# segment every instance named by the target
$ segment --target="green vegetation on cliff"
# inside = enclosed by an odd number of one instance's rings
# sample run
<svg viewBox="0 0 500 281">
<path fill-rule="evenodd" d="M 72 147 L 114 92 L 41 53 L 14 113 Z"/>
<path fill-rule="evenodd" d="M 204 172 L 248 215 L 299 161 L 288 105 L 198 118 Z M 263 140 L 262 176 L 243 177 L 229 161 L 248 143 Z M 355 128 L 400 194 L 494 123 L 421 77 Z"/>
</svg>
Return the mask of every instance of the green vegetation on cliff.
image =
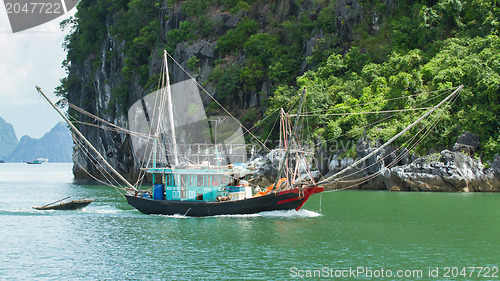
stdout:
<svg viewBox="0 0 500 281">
<path fill-rule="evenodd" d="M 190 46 L 201 40 L 216 43 L 215 54 L 209 61 L 210 74 L 201 78 L 203 83 L 210 83 L 220 101 L 235 111 L 246 125 L 251 125 L 297 95 L 298 89 L 304 87 L 308 89 L 307 112 L 321 111 L 328 113 L 390 110 L 414 107 L 426 107 L 432 104 L 421 102 L 433 96 L 417 94 L 464 85 L 464 89 L 451 108 L 445 112 L 439 124 L 418 148 L 418 153 L 433 148 L 450 147 L 458 135 L 467 130 L 481 137 L 480 153 L 488 160 L 500 151 L 500 29 L 500 6 L 497 0 L 466 1 L 460 0 L 414 1 L 352 1 L 349 7 L 344 1 L 328 0 L 246 1 L 228 0 L 169 0 L 167 8 L 158 0 L 96 0 L 81 0 L 75 18 L 64 23 L 72 26 L 74 31 L 67 39 L 68 58 L 65 64 L 70 73 L 59 89 L 60 94 L 69 96 L 75 83 L 79 83 L 73 67 L 87 63 L 95 70 L 102 64 L 104 41 L 108 38 L 122 42 L 105 50 L 108 61 L 124 56 L 120 73 L 122 80 L 112 91 L 114 101 L 124 110 L 134 96 L 131 92 L 139 86 L 146 90 L 154 86 L 159 70 L 151 63 L 163 48 L 174 54 L 180 43 Z M 312 138 L 323 141 L 335 139 L 355 140 L 361 136 L 384 140 L 419 116 L 420 112 L 405 112 L 372 127 L 363 127 L 387 116 L 375 115 L 320 116 L 311 119 Z M 190 56 L 187 61 L 188 68 L 196 74 L 199 70 L 202 57 Z M 271 130 L 273 122 L 265 122 L 258 133 L 264 137 Z M 247 101 L 254 97 L 259 102 L 250 109 Z M 404 100 L 376 102 L 403 96 L 409 97 Z M 223 17 L 237 19 L 231 26 Z M 208 109 L 216 110 L 211 104 Z"/>
</svg>

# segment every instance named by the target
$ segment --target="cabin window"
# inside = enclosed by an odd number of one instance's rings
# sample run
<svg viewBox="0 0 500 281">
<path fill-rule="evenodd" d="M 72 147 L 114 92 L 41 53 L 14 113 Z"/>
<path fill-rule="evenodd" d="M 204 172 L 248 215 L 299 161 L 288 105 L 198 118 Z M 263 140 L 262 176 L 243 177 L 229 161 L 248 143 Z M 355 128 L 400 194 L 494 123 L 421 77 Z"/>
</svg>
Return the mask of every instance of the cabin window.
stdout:
<svg viewBox="0 0 500 281">
<path fill-rule="evenodd" d="M 197 186 L 202 187 L 200 186 L 204 186 L 203 183 L 204 183 L 203 180 L 203 175 L 197 175 Z"/>
<path fill-rule="evenodd" d="M 180 178 L 180 182 L 181 180 L 180 185 L 182 187 L 186 187 L 187 185 L 187 175 L 181 175 Z"/>
<path fill-rule="evenodd" d="M 212 176 L 212 186 L 218 186 L 220 181 L 220 176 Z"/>
<path fill-rule="evenodd" d="M 175 175 L 173 174 L 166 174 L 166 185 L 169 186 L 176 186 Z"/>
</svg>

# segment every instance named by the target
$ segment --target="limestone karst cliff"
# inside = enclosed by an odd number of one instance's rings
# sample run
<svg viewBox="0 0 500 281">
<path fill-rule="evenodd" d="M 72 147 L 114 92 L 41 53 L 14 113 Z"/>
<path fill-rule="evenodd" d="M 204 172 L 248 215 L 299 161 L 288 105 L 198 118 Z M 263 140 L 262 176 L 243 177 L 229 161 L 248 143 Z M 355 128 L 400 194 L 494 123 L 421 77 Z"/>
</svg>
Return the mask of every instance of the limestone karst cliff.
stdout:
<svg viewBox="0 0 500 281">
<path fill-rule="evenodd" d="M 229 0 L 195 0 L 99 1 L 81 0 L 75 18 L 61 24 L 74 29 L 64 44 L 69 54 L 63 63 L 69 74 L 62 82 L 58 92 L 72 103 L 118 126 L 127 127 L 127 110 L 129 105 L 153 90 L 157 83 L 161 66 L 161 54 L 165 48 L 183 68 L 249 127 L 253 125 L 280 104 L 293 99 L 299 87 L 308 86 L 308 106 L 310 110 L 332 110 L 336 107 L 359 105 L 358 111 L 406 108 L 422 104 L 424 98 L 413 98 L 417 93 L 431 92 L 464 84 L 464 92 L 444 115 L 442 123 L 414 152 L 424 154 L 431 149 L 451 148 L 458 135 L 468 130 L 479 136 L 481 142 L 476 155 L 492 162 L 495 154 L 500 152 L 500 139 L 498 122 L 500 78 L 497 25 L 500 9 L 491 1 L 416 1 L 308 0 L 243 1 Z M 320 118 L 313 120 L 311 137 L 325 142 L 336 138 L 355 147 L 359 139 L 385 140 L 417 115 L 415 111 L 363 130 L 358 129 L 375 122 L 372 117 Z M 138 168 L 131 152 L 129 139 L 126 135 L 80 124 L 80 129 L 111 163 L 131 179 Z M 87 177 L 80 167 L 96 172 L 83 155 L 75 150 L 74 157 L 75 164 L 74 172 L 77 177 Z M 174 83 L 189 78 L 179 68 L 170 66 L 171 79 Z M 208 97 L 203 97 L 208 113 L 216 114 L 218 110 Z M 406 103 L 373 103 L 396 97 L 408 97 Z M 256 133 L 265 137 L 273 126 L 265 122 Z M 71 110 L 70 114 L 81 122 L 90 122 L 85 116 Z M 372 106 L 361 106 L 372 101 Z"/>
</svg>

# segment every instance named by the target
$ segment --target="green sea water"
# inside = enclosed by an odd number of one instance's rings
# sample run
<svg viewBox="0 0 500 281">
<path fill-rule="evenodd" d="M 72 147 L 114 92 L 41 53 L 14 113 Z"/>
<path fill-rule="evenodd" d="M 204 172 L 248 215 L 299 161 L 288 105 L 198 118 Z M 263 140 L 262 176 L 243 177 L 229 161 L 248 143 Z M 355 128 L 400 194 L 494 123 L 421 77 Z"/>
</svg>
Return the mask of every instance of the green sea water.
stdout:
<svg viewBox="0 0 500 281">
<path fill-rule="evenodd" d="M 132 208 L 110 187 L 78 184 L 72 180 L 71 164 L 48 164 L 38 165 L 16 164 L 0 164 L 0 280 L 273 280 L 500 280 L 498 269 L 500 265 L 500 193 L 424 193 L 349 191 L 331 192 L 313 196 L 300 211 L 259 213 L 255 215 L 196 218 L 173 216 L 144 215 Z M 71 195 L 72 198 L 93 197 L 99 198 L 82 211 L 38 211 L 31 208 Z"/>
</svg>

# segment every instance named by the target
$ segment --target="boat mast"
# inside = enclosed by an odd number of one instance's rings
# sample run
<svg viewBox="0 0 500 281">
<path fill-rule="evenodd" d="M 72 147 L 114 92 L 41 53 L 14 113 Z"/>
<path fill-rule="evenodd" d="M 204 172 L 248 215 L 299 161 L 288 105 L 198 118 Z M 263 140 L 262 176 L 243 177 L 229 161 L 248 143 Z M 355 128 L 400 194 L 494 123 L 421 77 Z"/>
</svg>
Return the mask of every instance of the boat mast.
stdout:
<svg viewBox="0 0 500 281">
<path fill-rule="evenodd" d="M 291 141 L 294 137 L 296 132 L 296 128 L 298 127 L 298 122 L 300 117 L 300 113 L 305 99 L 306 90 L 305 86 L 302 91 L 302 95 L 301 98 L 297 112 L 297 114 L 294 125 L 292 129 L 292 133 L 291 134 L 286 141 L 286 150 L 285 155 L 280 165 L 276 179 L 272 191 L 276 190 L 278 182 L 280 179 L 284 169 L 285 165 L 290 153 L 291 145 Z"/>
<path fill-rule="evenodd" d="M 98 151 L 83 135 L 68 119 L 48 98 L 42 91 L 40 87 L 36 86 L 37 91 L 41 94 L 44 99 L 51 105 L 66 122 L 73 130 L 91 149 L 115 175 L 133 191 L 137 191 L 137 189 L 120 174 L 110 165 L 107 161 Z"/>
<path fill-rule="evenodd" d="M 169 114 L 169 122 L 170 128 L 172 135 L 172 141 L 174 157 L 174 165 L 177 166 L 179 165 L 176 137 L 175 131 L 175 127 L 173 113 L 173 109 L 171 92 L 169 76 L 167 60 L 167 54 L 165 49 L 164 51 L 164 59 L 165 65 L 166 83 L 167 103 Z"/>
</svg>

